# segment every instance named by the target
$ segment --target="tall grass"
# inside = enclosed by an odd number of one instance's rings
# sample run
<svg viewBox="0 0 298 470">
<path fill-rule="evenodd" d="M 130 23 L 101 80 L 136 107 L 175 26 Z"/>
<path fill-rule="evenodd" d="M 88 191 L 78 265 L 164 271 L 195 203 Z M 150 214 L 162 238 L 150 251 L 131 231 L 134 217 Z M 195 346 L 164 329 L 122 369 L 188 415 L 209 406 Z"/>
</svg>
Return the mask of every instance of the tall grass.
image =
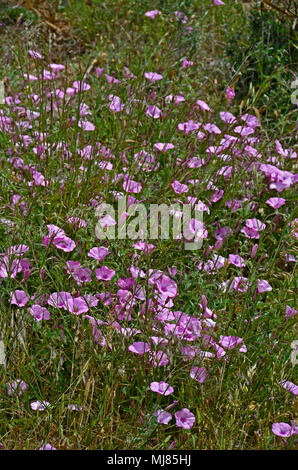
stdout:
<svg viewBox="0 0 298 470">
<path fill-rule="evenodd" d="M 226 98 L 229 72 L 226 63 L 224 30 L 232 10 L 238 25 L 244 16 L 239 2 L 225 1 L 225 6 L 215 6 L 209 1 L 80 2 L 72 0 L 64 4 L 64 13 L 87 50 L 83 56 L 62 63 L 66 68 L 50 75 L 51 51 L 32 43 L 3 44 L 2 72 L 5 76 L 6 99 L 0 110 L 1 226 L 0 330 L 6 358 L 0 366 L 0 441 L 5 449 L 36 449 L 47 443 L 59 449 L 287 449 L 295 447 L 295 435 L 281 437 L 272 432 L 272 424 L 283 422 L 295 427 L 294 393 L 282 387 L 280 381 L 295 381 L 291 344 L 295 339 L 295 315 L 286 314 L 296 307 L 295 258 L 297 251 L 295 228 L 295 150 L 280 148 L 273 139 L 283 140 L 282 133 L 268 139 L 269 129 L 255 121 L 246 137 L 239 126 L 246 129 L 245 114 L 253 115 L 255 106 L 239 106 L 237 86 L 235 102 Z M 95 212 L 103 201 L 117 207 L 117 196 L 120 192 L 149 208 L 151 204 L 187 203 L 190 195 L 206 205 L 203 222 L 208 235 L 199 251 L 186 251 L 183 240 L 145 240 L 156 248 L 151 252 L 133 247 L 138 240 L 97 240 L 95 230 L 98 219 Z M 55 303 L 51 294 L 65 292 L 89 309 L 80 314 L 64 302 Z M 58 226 L 76 246 L 65 252 L 47 226 Z M 189 429 L 180 423 L 175 414 L 185 408 L 196 418 Z M 150 389 L 152 382 L 162 381 L 175 389 L 171 395 L 158 394 Z M 92 247 L 107 247 L 110 253 L 101 261 L 88 256 Z M 104 265 L 115 273 L 109 282 L 98 279 L 97 270 Z M 192 120 L 202 126 L 188 133 L 179 131 L 177 125 Z M 32 305 L 44 307 L 51 317 L 45 321 L 33 315 Z M 265 223 L 264 230 L 242 231 L 250 219 Z M 158 422 L 156 414 L 161 409 L 173 415 L 169 424 Z M 131 345 L 145 342 L 151 350 L 140 355 L 132 351 Z M 271 197 L 284 198 L 286 203 L 277 210 L 266 203 Z M 167 293 L 162 297 L 160 283 L 151 276 L 163 272 Z M 131 179 L 141 185 L 141 192 L 130 193 L 125 183 Z M 162 79 L 152 83 L 143 76 L 147 71 L 162 74 Z M 23 290 L 24 307 L 12 301 L 15 290 Z M 153 104 L 163 112 L 160 118 L 150 117 L 146 112 Z M 174 148 L 164 153 L 156 150 L 155 143 L 172 143 Z M 178 193 L 173 187 L 174 180 L 186 185 L 188 192 Z M 31 409 L 33 401 L 50 403 L 44 410 Z M 123 108 L 111 110 L 112 95 L 118 97 Z M 27 389 L 11 390 L 15 380 L 24 381 Z M 186 98 L 179 105 L 165 98 L 170 95 Z M 228 123 L 223 111 L 233 113 L 238 123 Z M 82 271 L 70 270 L 69 261 L 80 262 Z M 162 12 L 153 19 L 144 15 L 155 8 Z M 151 156 L 147 164 L 137 154 L 144 150 Z M 193 378 L 195 366 L 207 377 Z M 203 110 L 197 99 L 207 102 L 211 111 Z M 89 131 L 83 128 L 85 120 L 92 124 Z M 12 247 L 24 245 L 19 254 Z M 262 292 L 260 280 L 268 281 Z M 81 225 L 69 218 L 79 217 Z M 175 11 L 188 16 L 185 21 Z M 185 58 L 192 64 L 182 65 Z"/>
</svg>

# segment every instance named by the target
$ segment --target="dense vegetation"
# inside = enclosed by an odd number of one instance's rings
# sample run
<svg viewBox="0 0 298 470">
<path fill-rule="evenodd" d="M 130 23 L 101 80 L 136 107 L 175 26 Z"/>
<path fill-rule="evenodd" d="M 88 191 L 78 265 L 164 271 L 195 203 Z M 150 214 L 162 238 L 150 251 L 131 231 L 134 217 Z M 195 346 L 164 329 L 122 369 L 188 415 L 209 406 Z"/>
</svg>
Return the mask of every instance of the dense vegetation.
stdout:
<svg viewBox="0 0 298 470">
<path fill-rule="evenodd" d="M 294 87 L 297 54 L 296 31 L 291 17 L 281 18 L 276 12 L 234 0 L 184 0 L 32 1 L 0 3 L 1 74 L 4 94 L 0 110 L 0 442 L 4 449 L 294 449 L 297 430 L 294 402 L 297 391 L 295 372 L 296 270 L 298 226 L 295 189 L 297 181 L 297 106 Z M 183 204 L 193 208 L 185 230 L 175 235 L 173 224 L 167 237 L 150 238 L 145 229 L 152 203 L 170 207 L 172 220 L 183 218 Z M 112 230 L 126 222 L 132 228 L 130 238 L 109 237 Z M 186 250 L 187 242 L 200 241 L 198 249 Z M 103 214 L 103 203 L 115 209 L 115 214 Z M 133 222 L 143 210 L 146 220 Z"/>
</svg>

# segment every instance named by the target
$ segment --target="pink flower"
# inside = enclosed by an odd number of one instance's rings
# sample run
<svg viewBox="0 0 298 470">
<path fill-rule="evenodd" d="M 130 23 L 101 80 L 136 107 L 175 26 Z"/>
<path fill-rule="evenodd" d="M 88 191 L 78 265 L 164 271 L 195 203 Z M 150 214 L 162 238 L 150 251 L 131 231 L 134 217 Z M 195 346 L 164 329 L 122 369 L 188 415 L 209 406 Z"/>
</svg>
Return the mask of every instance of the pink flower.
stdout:
<svg viewBox="0 0 298 470">
<path fill-rule="evenodd" d="M 286 200 L 284 198 L 274 197 L 267 200 L 266 203 L 267 204 L 273 208 L 276 209 L 278 209 L 286 203 Z"/>
<path fill-rule="evenodd" d="M 70 307 L 71 309 L 73 304 L 73 299 L 70 293 L 62 291 L 58 293 L 56 292 L 51 294 L 47 301 L 48 305 L 49 305 L 55 308 L 62 308 L 65 310 L 69 311 Z"/>
<path fill-rule="evenodd" d="M 41 73 L 39 77 L 41 81 L 42 80 L 52 80 L 56 78 L 57 78 L 53 73 L 52 71 L 47 71 L 49 70 L 44 69 L 42 75 Z"/>
<path fill-rule="evenodd" d="M 72 224 L 77 227 L 80 228 L 86 227 L 86 222 L 82 219 L 78 217 L 71 217 L 67 219 L 68 224 L 69 223 Z"/>
<path fill-rule="evenodd" d="M 150 82 L 155 83 L 153 82 L 158 81 L 164 78 L 163 77 L 161 74 L 160 74 L 152 72 L 146 72 L 148 73 L 144 73 L 145 78 L 147 78 Z"/>
<path fill-rule="evenodd" d="M 298 395 L 298 386 L 293 383 L 289 381 L 284 380 L 280 382 L 280 383 L 284 389 L 290 392 L 294 395 Z"/>
<path fill-rule="evenodd" d="M 254 244 L 253 248 L 252 249 L 251 255 L 251 259 L 254 259 L 257 253 L 258 249 L 258 244 Z"/>
<path fill-rule="evenodd" d="M 204 223 L 196 219 L 192 218 L 189 223 L 188 227 L 184 229 L 183 234 L 186 240 L 190 240 L 194 239 L 195 242 L 201 239 L 206 239 L 208 236 L 208 232 L 205 227 Z"/>
<path fill-rule="evenodd" d="M 272 291 L 272 287 L 270 285 L 268 281 L 264 280 L 262 280 L 258 279 L 257 290 L 258 293 L 264 293 L 262 292 Z"/>
<path fill-rule="evenodd" d="M 139 193 L 142 189 L 142 185 L 139 183 L 131 179 L 127 179 L 123 184 L 123 188 L 126 192 L 133 193 Z"/>
<path fill-rule="evenodd" d="M 205 139 L 206 135 L 206 134 L 200 131 L 197 133 L 197 136 L 198 140 L 202 141 L 203 140 Z"/>
<path fill-rule="evenodd" d="M 58 450 L 49 443 L 45 443 L 47 444 L 43 444 L 38 450 Z"/>
<path fill-rule="evenodd" d="M 156 286 L 161 293 L 171 298 L 176 297 L 177 293 L 177 284 L 167 276 L 166 275 L 162 275 L 156 282 Z"/>
<path fill-rule="evenodd" d="M 224 194 L 224 190 L 216 190 L 211 196 L 210 200 L 214 203 L 219 201 L 221 198 L 222 200 L 222 198 Z"/>
<path fill-rule="evenodd" d="M 93 337 L 95 342 L 99 344 L 99 345 L 103 347 L 107 345 L 106 340 L 101 331 L 97 326 L 101 326 L 99 325 L 106 323 L 100 320 L 96 320 L 92 317 L 88 315 L 85 315 L 85 318 L 89 319 L 91 323 L 93 332 Z"/>
<path fill-rule="evenodd" d="M 228 124 L 233 124 L 237 122 L 236 118 L 235 117 L 232 113 L 228 112 L 220 112 L 220 117 L 222 121 Z"/>
<path fill-rule="evenodd" d="M 124 106 L 121 102 L 120 98 L 117 96 L 110 94 L 109 97 L 110 103 L 109 107 L 112 112 L 116 113 L 120 112 L 124 110 Z"/>
<path fill-rule="evenodd" d="M 207 123 L 203 126 L 205 130 L 212 134 L 221 134 L 221 130 L 215 125 L 211 123 Z"/>
<path fill-rule="evenodd" d="M 43 175 L 39 172 L 34 170 L 33 172 L 32 170 L 32 176 L 34 181 L 34 185 L 37 186 L 46 186 L 47 181 L 45 179 Z"/>
<path fill-rule="evenodd" d="M 275 142 L 276 146 L 275 148 L 277 153 L 278 153 L 281 155 L 285 158 L 287 158 L 288 157 L 293 159 L 297 157 L 297 153 L 295 152 L 291 149 L 283 149 L 283 148 L 280 142 L 276 139 Z"/>
<path fill-rule="evenodd" d="M 102 228 L 103 229 L 116 225 L 116 221 L 108 214 L 105 215 L 105 216 L 100 219 L 99 218 L 99 223 Z"/>
<path fill-rule="evenodd" d="M 78 126 L 84 130 L 89 131 L 94 131 L 95 129 L 95 125 L 88 121 L 87 120 L 83 121 L 79 120 L 81 121 L 78 121 Z"/>
<path fill-rule="evenodd" d="M 266 224 L 263 223 L 259 220 L 255 218 L 251 219 L 247 219 L 245 227 L 240 231 L 248 238 L 254 238 L 258 239 L 260 235 L 259 232 L 264 230 L 266 228 Z"/>
<path fill-rule="evenodd" d="M 178 130 L 183 131 L 185 135 L 189 134 L 191 131 L 195 131 L 198 130 L 201 125 L 201 123 L 196 123 L 192 120 L 189 120 L 189 121 L 181 123 L 178 124 Z"/>
<path fill-rule="evenodd" d="M 64 230 L 55 225 L 51 224 L 49 225 L 47 225 L 48 231 L 48 236 L 49 238 L 60 237 L 66 236 Z"/>
<path fill-rule="evenodd" d="M 235 96 L 235 92 L 234 89 L 233 89 L 229 87 L 227 87 L 226 92 L 226 98 L 229 100 L 233 100 Z"/>
<path fill-rule="evenodd" d="M 188 61 L 187 59 L 183 59 L 182 62 L 183 69 L 187 69 L 190 66 L 194 65 L 194 62 L 192 61 Z"/>
<path fill-rule="evenodd" d="M 152 244 L 147 244 L 146 242 L 140 241 L 133 245 L 134 248 L 138 250 L 143 251 L 147 254 L 149 253 L 149 254 L 153 251 L 154 251 L 156 247 Z"/>
<path fill-rule="evenodd" d="M 207 377 L 207 371 L 205 367 L 197 368 L 199 367 L 194 367 L 191 369 L 190 376 L 191 378 L 195 380 L 199 383 L 204 383 Z"/>
<path fill-rule="evenodd" d="M 29 299 L 28 298 L 26 294 L 23 290 L 15 290 L 15 291 L 11 293 L 11 298 L 10 296 L 11 302 L 11 304 L 17 305 L 19 307 L 24 307 L 27 303 Z"/>
<path fill-rule="evenodd" d="M 43 57 L 39 52 L 31 50 L 28 50 L 28 53 L 31 58 L 36 59 L 43 59 Z"/>
<path fill-rule="evenodd" d="M 30 248 L 26 245 L 15 245 L 13 246 L 12 246 L 5 251 L 5 254 L 8 255 L 14 254 L 16 256 L 23 256 L 29 249 Z"/>
<path fill-rule="evenodd" d="M 196 103 L 200 108 L 201 110 L 208 111 L 212 111 L 208 104 L 205 101 L 201 100 L 197 100 Z"/>
<path fill-rule="evenodd" d="M 68 308 L 69 312 L 75 315 L 80 315 L 80 314 L 88 312 L 89 309 L 87 304 L 83 297 L 75 297 L 77 298 L 73 298 L 71 303 Z"/>
<path fill-rule="evenodd" d="M 223 336 L 221 335 L 220 337 L 219 344 L 223 347 L 228 350 L 232 349 L 242 343 L 242 338 L 233 336 Z"/>
<path fill-rule="evenodd" d="M 32 81 L 36 81 L 37 79 L 37 77 L 31 74 L 24 73 L 23 75 L 26 80 Z"/>
<path fill-rule="evenodd" d="M 167 365 L 169 362 L 166 353 L 165 353 L 162 351 L 154 352 L 156 351 L 151 352 L 150 350 L 149 355 L 149 361 L 155 369 L 157 366 L 161 367 Z"/>
<path fill-rule="evenodd" d="M 191 429 L 195 422 L 195 417 L 187 408 L 183 408 L 182 410 L 175 413 L 176 423 L 177 426 L 186 429 Z"/>
<path fill-rule="evenodd" d="M 115 274 L 115 271 L 111 269 L 110 270 L 107 266 L 103 266 L 100 268 L 95 270 L 95 273 L 96 277 L 98 280 L 109 281 L 112 279 Z"/>
<path fill-rule="evenodd" d="M 254 132 L 254 128 L 250 127 L 240 126 L 236 126 L 234 129 L 235 134 L 236 133 L 238 133 L 243 137 L 245 137 L 253 133 Z"/>
<path fill-rule="evenodd" d="M 125 72 L 125 77 L 128 79 L 133 79 L 137 77 L 130 71 L 128 67 L 125 66 L 124 68 Z"/>
<path fill-rule="evenodd" d="M 129 346 L 128 349 L 130 351 L 136 354 L 142 355 L 149 351 L 150 350 L 150 346 L 148 343 L 142 342 L 135 342 Z"/>
<path fill-rule="evenodd" d="M 171 185 L 171 186 L 177 195 L 178 194 L 185 193 L 189 191 L 188 186 L 179 182 L 180 181 L 175 180 Z"/>
<path fill-rule="evenodd" d="M 201 212 L 199 211 L 203 212 L 205 211 L 209 214 L 210 212 L 209 207 L 204 203 L 200 200 L 198 200 L 195 206 L 195 210 Z"/>
<path fill-rule="evenodd" d="M 247 292 L 249 284 L 249 282 L 247 278 L 241 276 L 239 277 L 234 277 L 233 281 L 232 281 L 230 289 L 231 288 L 243 293 Z"/>
<path fill-rule="evenodd" d="M 297 311 L 293 308 L 291 308 L 291 307 L 287 305 L 286 308 L 286 312 L 285 317 L 288 318 L 289 318 L 296 315 L 297 313 Z"/>
<path fill-rule="evenodd" d="M 175 18 L 179 21 L 181 21 L 181 23 L 185 24 L 187 22 L 188 18 L 185 14 L 179 11 L 175 11 L 174 14 Z"/>
<path fill-rule="evenodd" d="M 213 0 L 213 4 L 216 6 L 225 5 L 225 3 L 221 0 Z"/>
<path fill-rule="evenodd" d="M 95 70 L 96 74 L 98 78 L 101 77 L 102 73 L 103 75 L 104 69 L 104 68 L 97 67 Z"/>
<path fill-rule="evenodd" d="M 169 413 L 163 410 L 157 410 L 154 414 L 157 418 L 157 422 L 160 424 L 168 424 L 171 420 L 172 419 L 172 415 Z"/>
<path fill-rule="evenodd" d="M 76 246 L 75 242 L 71 239 L 68 237 L 64 236 L 62 237 L 55 237 L 53 240 L 53 245 L 57 248 L 62 250 L 65 252 L 70 252 L 74 250 Z"/>
<path fill-rule="evenodd" d="M 44 320 L 48 320 L 50 319 L 50 315 L 49 311 L 45 308 L 37 304 L 34 304 L 29 310 L 30 314 L 34 317 L 37 322 L 41 321 L 42 319 Z"/>
<path fill-rule="evenodd" d="M 72 411 L 82 411 L 82 409 L 83 409 L 81 405 L 73 404 L 69 404 L 67 408 Z"/>
<path fill-rule="evenodd" d="M 34 401 L 36 402 L 31 402 L 30 405 L 31 409 L 34 410 L 44 411 L 45 409 L 50 407 L 52 405 L 49 402 L 45 401 Z"/>
<path fill-rule="evenodd" d="M 172 387 L 167 383 L 163 381 L 159 381 L 161 382 L 152 382 L 150 385 L 151 392 L 152 391 L 157 392 L 157 393 L 165 396 L 169 395 L 174 392 L 174 388 Z"/>
<path fill-rule="evenodd" d="M 54 73 L 58 73 L 59 71 L 63 71 L 65 68 L 65 66 L 61 64 L 57 64 L 54 63 L 50 64 L 49 65 L 50 69 L 51 68 Z"/>
<path fill-rule="evenodd" d="M 253 128 L 261 126 L 258 120 L 255 116 L 247 114 L 244 114 L 241 119 L 250 127 Z"/>
<path fill-rule="evenodd" d="M 154 19 L 157 15 L 161 15 L 161 11 L 157 10 L 153 10 L 145 12 L 145 16 L 147 17 L 151 17 L 149 18 Z"/>
<path fill-rule="evenodd" d="M 228 258 L 229 262 L 229 263 L 241 268 L 246 266 L 246 264 L 244 260 L 241 256 L 237 255 L 230 254 Z"/>
<path fill-rule="evenodd" d="M 215 229 L 214 235 L 217 240 L 219 239 L 223 240 L 227 237 L 233 232 L 231 228 L 227 226 L 223 227 L 221 227 L 220 224 L 216 230 Z"/>
<path fill-rule="evenodd" d="M 6 383 L 7 390 L 7 394 L 11 396 L 21 396 L 26 389 L 27 389 L 27 385 L 23 380 L 17 379 L 15 380 L 14 380 L 10 383 Z"/>
<path fill-rule="evenodd" d="M 108 84 L 119 84 L 120 82 L 119 80 L 114 77 L 107 74 L 105 74 L 105 76 L 108 82 Z"/>
<path fill-rule="evenodd" d="M 287 263 L 292 262 L 294 262 L 295 264 L 296 260 L 296 259 L 294 255 L 292 254 L 285 254 L 284 256 L 285 260 Z"/>
<path fill-rule="evenodd" d="M 278 423 L 274 423 L 272 426 L 272 431 L 275 435 L 286 438 L 291 436 L 294 432 L 293 427 L 286 423 L 282 422 Z"/>
<path fill-rule="evenodd" d="M 166 153 L 165 152 L 174 148 L 174 145 L 171 143 L 155 143 L 154 146 L 156 148 L 161 152 L 162 152 Z"/>
<path fill-rule="evenodd" d="M 82 91 L 86 91 L 90 89 L 91 87 L 91 86 L 83 81 L 74 81 L 72 85 L 73 85 L 73 87 L 76 91 L 77 93 L 80 89 Z"/>
<path fill-rule="evenodd" d="M 102 247 L 95 247 L 90 250 L 87 255 L 87 256 L 95 259 L 100 261 L 106 257 L 109 252 L 109 251 L 106 247 Z"/>
<path fill-rule="evenodd" d="M 250 228 L 246 226 L 242 229 L 241 228 L 241 233 L 243 233 L 247 238 L 254 239 L 259 239 L 260 237 L 260 235 L 258 231 L 254 229 Z"/>
<path fill-rule="evenodd" d="M 162 116 L 162 112 L 158 107 L 154 105 L 151 105 L 147 108 L 146 113 L 149 117 L 154 117 L 152 118 L 157 119 L 161 117 Z"/>
<path fill-rule="evenodd" d="M 166 96 L 165 101 L 166 103 L 170 103 L 172 102 L 176 105 L 181 104 L 179 103 L 185 102 L 185 98 L 183 97 L 181 93 L 180 94 L 175 96 L 171 94 Z"/>
</svg>

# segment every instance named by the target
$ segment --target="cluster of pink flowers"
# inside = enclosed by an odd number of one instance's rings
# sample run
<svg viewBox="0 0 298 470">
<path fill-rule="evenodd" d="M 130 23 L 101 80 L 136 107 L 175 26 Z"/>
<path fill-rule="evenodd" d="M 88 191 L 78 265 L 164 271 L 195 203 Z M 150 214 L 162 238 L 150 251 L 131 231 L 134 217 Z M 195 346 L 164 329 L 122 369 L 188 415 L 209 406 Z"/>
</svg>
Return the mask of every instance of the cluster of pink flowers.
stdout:
<svg viewBox="0 0 298 470">
<path fill-rule="evenodd" d="M 63 78 L 65 65 L 52 63 L 36 77 L 33 66 L 24 75 L 24 82 L 30 82 L 32 110 L 24 102 L 22 93 L 6 99 L 4 108 L 0 110 L 0 130 L 16 141 L 15 125 L 18 129 L 19 139 L 17 145 L 8 148 L 7 163 L 17 182 L 24 185 L 30 196 L 46 195 L 56 187 L 64 195 L 73 176 L 80 193 L 90 175 L 102 182 L 112 203 L 126 197 L 127 209 L 119 216 L 118 225 L 130 217 L 129 208 L 148 202 L 156 189 L 172 203 L 187 204 L 207 218 L 203 222 L 191 217 L 184 232 L 175 239 L 178 254 L 183 241 L 205 240 L 201 253 L 188 257 L 194 261 L 194 271 L 188 276 L 189 266 L 167 264 L 158 240 L 154 244 L 142 238 L 141 229 L 137 238 L 126 242 L 125 252 L 129 254 L 130 264 L 122 267 L 122 252 L 108 239 L 100 241 L 88 232 L 89 219 L 84 218 L 84 209 L 98 209 L 104 201 L 102 194 L 91 194 L 87 202 L 78 206 L 75 213 L 66 213 L 63 221 L 49 218 L 59 225 L 49 224 L 38 234 L 46 265 L 38 270 L 37 247 L 20 244 L 8 247 L 0 256 L 0 283 L 11 282 L 6 301 L 13 313 L 22 312 L 38 328 L 46 321 L 55 328 L 62 315 L 70 322 L 77 321 L 77 328 L 90 328 L 94 348 L 117 349 L 110 337 L 120 337 L 129 360 L 142 361 L 155 375 L 167 371 L 163 378 L 169 377 L 176 354 L 184 362 L 191 385 L 202 389 L 208 387 L 215 363 L 228 363 L 234 355 L 251 353 L 251 343 L 244 330 L 230 322 L 227 329 L 221 307 L 217 310 L 217 299 L 236 299 L 238 305 L 251 293 L 254 299 L 273 298 L 279 289 L 274 279 L 269 283 L 262 262 L 266 255 L 263 245 L 282 216 L 288 212 L 287 190 L 298 182 L 298 176 L 287 169 L 297 156 L 293 149 L 284 149 L 277 139 L 270 158 L 258 151 L 260 121 L 253 115 L 234 116 L 228 109 L 220 111 L 217 119 L 212 101 L 208 104 L 200 95 L 190 99 L 185 92 L 160 96 L 167 80 L 162 64 L 154 70 L 145 71 L 140 78 L 148 95 L 139 100 L 132 98 L 136 76 L 125 66 L 117 79 L 97 66 L 93 79 L 100 83 L 106 93 L 105 104 L 109 117 L 117 122 L 135 116 L 136 108 L 146 123 L 158 131 L 149 142 L 134 143 L 135 150 L 119 151 L 96 141 L 97 132 L 91 99 L 91 85 L 84 81 L 70 82 L 64 89 L 50 86 Z M 39 126 L 41 97 L 35 85 L 40 80 L 45 87 L 45 111 L 58 117 L 65 101 L 71 112 L 69 126 L 74 128 L 77 134 L 76 151 L 67 142 L 52 143 L 50 135 L 40 132 Z M 33 291 L 29 278 L 38 275 L 43 281 L 53 262 L 66 281 L 65 287 L 54 287 L 47 292 Z M 147 388 L 162 399 L 177 392 L 179 384 L 153 380 Z M 21 192 L 10 195 L 9 209 L 14 213 L 28 214 L 30 203 Z M 196 420 L 195 415 L 186 407 L 174 413 L 177 428 L 192 429 Z M 199 299 L 192 298 L 191 306 L 183 304 L 183 293 L 189 279 L 199 281 Z M 23 379 L 6 382 L 7 395 L 20 398 L 28 387 Z M 276 436 L 289 437 L 297 433 L 295 424 L 274 423 L 271 430 Z M 169 424 L 173 417 L 169 410 L 178 404 L 176 400 L 171 405 L 154 413 L 158 424 Z M 51 176 L 46 164 L 49 154 L 53 160 L 59 157 L 65 171 Z M 117 225 L 116 217 L 107 214 L 97 220 L 104 233 Z M 146 25 L 163 20 L 163 13 L 157 9 L 144 13 Z M 189 19 L 183 12 L 175 11 L 170 19 L 178 27 L 188 24 Z M 46 411 L 53 406 L 47 401 L 30 401 L 31 411 Z M 297 396 L 297 386 L 287 379 L 279 383 L 287 393 Z M 184 57 L 180 61 L 182 73 L 190 74 L 195 62 Z M 160 132 L 163 122 L 170 122 L 171 112 L 175 115 L 173 133 Z M 235 90 L 227 86 L 224 101 L 229 110 L 235 96 Z M 283 315 L 288 324 L 298 311 L 287 304 Z M 298 238 L 296 218 L 286 227 L 292 238 Z M 29 50 L 30 61 L 45 61 L 44 57 L 37 51 Z M 289 270 L 296 259 L 292 253 L 282 253 Z M 262 191 L 256 190 L 252 179 L 255 171 L 263 184 Z M 238 178 L 241 186 L 232 197 L 229 191 Z M 72 403 L 67 406 L 70 411 L 82 411 L 82 405 Z M 170 168 L 174 169 L 165 183 L 160 176 Z M 50 443 L 44 443 L 38 450 L 56 450 Z M 176 111 L 184 106 L 188 110 L 176 120 Z M 184 214 L 173 208 L 170 215 L 178 219 Z M 28 164 L 23 151 L 31 155 L 34 164 Z M 77 102 L 79 118 L 74 116 L 73 103 Z M 213 0 L 213 6 L 225 5 L 221 0 Z M 126 97 L 121 84 L 129 84 Z M 190 143 L 184 158 L 184 141 Z M 256 275 L 251 274 L 255 259 Z"/>
</svg>

